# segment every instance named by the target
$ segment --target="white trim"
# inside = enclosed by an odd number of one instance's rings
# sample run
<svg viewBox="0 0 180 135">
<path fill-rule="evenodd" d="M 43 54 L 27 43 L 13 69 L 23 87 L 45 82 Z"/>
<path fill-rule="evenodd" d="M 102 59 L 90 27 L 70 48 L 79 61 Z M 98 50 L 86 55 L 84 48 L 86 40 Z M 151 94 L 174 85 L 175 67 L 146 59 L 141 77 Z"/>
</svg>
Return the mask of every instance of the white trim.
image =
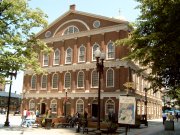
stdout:
<svg viewBox="0 0 180 135">
<path fill-rule="evenodd" d="M 79 71 L 77 75 L 77 88 L 84 88 L 84 85 L 85 75 L 83 71 Z M 78 81 L 79 73 L 82 72 L 83 74 L 83 87 L 78 87 Z"/>
<path fill-rule="evenodd" d="M 57 47 L 55 51 L 54 50 L 53 61 L 53 65 L 59 65 L 60 63 L 60 51 Z M 59 54 L 59 59 L 58 64 L 55 64 L 55 54 L 57 50 Z"/>
<path fill-rule="evenodd" d="M 82 37 L 95 35 L 99 34 L 106 33 L 110 32 L 123 30 L 126 31 L 128 30 L 128 26 L 123 24 L 119 24 L 121 25 L 117 25 L 106 27 L 104 29 L 104 27 L 96 29 L 94 29 L 87 31 L 82 31 L 78 33 L 74 34 L 67 35 L 55 37 L 53 37 L 41 39 L 42 40 L 47 43 L 51 43 L 65 40 L 77 38 Z"/>
<path fill-rule="evenodd" d="M 93 45 L 91 50 L 92 50 L 91 54 L 92 53 L 91 57 L 92 55 L 92 61 L 96 61 L 96 57 L 94 60 L 93 58 L 94 50 L 93 50 L 95 45 L 97 45 L 97 49 L 99 47 L 100 49 L 100 45 L 99 44 L 95 42 Z M 96 50 L 95 49 L 95 51 L 96 51 Z"/>
<path fill-rule="evenodd" d="M 71 89 L 71 73 L 67 71 L 64 75 L 64 85 L 64 89 Z M 70 73 L 68 74 L 70 74 L 70 87 L 65 88 L 67 87 L 65 87 L 67 85 L 65 84 L 66 82 L 65 83 L 66 74 Z"/>
<path fill-rule="evenodd" d="M 71 47 L 68 47 L 65 52 L 65 64 L 72 64 L 73 58 L 72 60 L 73 55 L 73 51 Z M 67 58 L 66 60 L 67 56 L 67 50 L 70 49 L 71 51 L 71 62 L 67 62 Z"/>
<path fill-rule="evenodd" d="M 114 77 L 115 79 L 114 74 L 114 70 L 112 68 L 108 68 L 110 69 L 107 69 L 106 74 L 106 87 L 109 88 L 114 87 Z M 107 74 L 109 70 L 112 70 L 113 74 L 113 82 L 112 86 L 107 86 L 108 75 Z"/>
<path fill-rule="evenodd" d="M 63 37 L 63 35 L 67 35 L 72 34 L 80 32 L 79 31 L 78 27 L 75 26 L 75 25 L 71 25 L 67 27 L 63 30 L 62 35 Z M 65 31 L 69 29 L 71 28 L 69 27 L 73 27 L 73 33 L 71 33 L 65 34 Z M 78 31 L 78 32 L 74 32 L 75 27 Z"/>
<path fill-rule="evenodd" d="M 86 47 L 82 44 L 78 49 L 78 63 L 82 63 L 86 61 Z M 84 57 L 84 61 L 80 61 L 79 59 L 80 55 L 80 48 L 83 47 L 84 47 L 84 54 L 85 52 Z"/>
<path fill-rule="evenodd" d="M 59 77 L 57 73 L 54 73 L 52 76 L 51 84 L 52 84 L 51 88 L 53 89 L 58 89 L 59 84 L 58 86 L 59 78 Z M 55 88 L 53 86 L 54 75 L 57 75 L 57 87 Z"/>
<path fill-rule="evenodd" d="M 41 78 L 41 90 L 47 90 L 47 84 L 48 80 L 47 75 L 46 75 L 42 75 Z M 43 78 L 45 76 L 46 78 L 46 87 L 44 88 L 42 88 Z"/>
<path fill-rule="evenodd" d="M 93 71 L 92 69 L 91 76 L 91 88 L 98 88 L 98 86 L 92 86 L 93 77 L 92 76 L 93 72 L 97 72 L 96 70 L 95 68 Z M 98 77 L 99 79 L 99 74 L 97 73 Z M 100 79 L 96 80 L 98 81 Z M 100 82 L 98 82 L 98 83 L 99 83 Z"/>
<path fill-rule="evenodd" d="M 116 49 L 115 51 L 116 48 L 113 42 L 113 41 L 110 40 L 107 44 L 106 49 L 106 58 L 107 60 L 111 60 L 115 59 L 115 55 Z M 114 47 L 114 54 L 113 58 L 109 58 L 108 55 L 109 50 L 108 47 L 110 43 L 112 43 Z"/>
<path fill-rule="evenodd" d="M 77 112 L 81 114 L 81 112 L 78 112 L 77 109 L 77 103 L 78 101 L 82 101 L 83 109 L 82 115 L 84 112 L 84 103 L 83 99 L 78 99 L 76 102 L 76 109 L 75 107 L 76 111 Z"/>
<path fill-rule="evenodd" d="M 49 66 L 49 55 L 47 54 L 43 54 L 43 67 Z M 48 64 L 46 66 L 44 62 L 45 59 L 45 55 L 47 58 Z"/>
<path fill-rule="evenodd" d="M 115 104 L 114 100 L 110 98 L 111 99 L 107 99 L 105 103 L 105 115 L 108 115 L 107 110 L 107 103 L 108 101 L 112 101 L 113 103 L 113 112 L 115 112 Z"/>
<path fill-rule="evenodd" d="M 90 30 L 89 26 L 83 21 L 78 19 L 71 19 L 73 20 L 69 20 L 61 24 L 55 31 L 52 37 L 54 37 L 60 28 L 64 26 L 66 24 L 72 22 L 78 22 L 84 25 L 87 29 L 88 30 Z"/>
</svg>

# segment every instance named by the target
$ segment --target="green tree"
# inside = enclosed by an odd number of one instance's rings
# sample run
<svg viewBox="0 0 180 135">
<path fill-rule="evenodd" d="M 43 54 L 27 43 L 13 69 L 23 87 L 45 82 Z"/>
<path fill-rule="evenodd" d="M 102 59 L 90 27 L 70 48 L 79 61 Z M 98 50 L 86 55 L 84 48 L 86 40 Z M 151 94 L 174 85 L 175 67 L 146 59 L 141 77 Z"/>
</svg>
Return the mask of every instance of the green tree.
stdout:
<svg viewBox="0 0 180 135">
<path fill-rule="evenodd" d="M 138 61 L 143 66 L 145 71 L 149 67 L 151 70 L 150 76 L 148 79 L 154 82 L 155 86 L 160 88 L 162 87 L 166 87 L 171 89 L 170 93 L 174 98 L 178 98 L 178 92 L 180 88 L 180 30 L 180 0 L 136 0 L 139 4 L 138 8 L 140 9 L 141 13 L 135 24 L 134 30 L 131 32 L 131 36 L 127 39 L 120 40 L 116 42 L 119 45 L 125 45 L 129 46 L 130 50 L 130 54 L 126 58 L 131 60 Z"/>
<path fill-rule="evenodd" d="M 35 37 L 35 33 L 33 31 L 38 28 L 43 28 L 47 26 L 47 20 L 46 22 L 47 15 L 46 15 L 39 9 L 31 9 L 28 4 L 28 0 L 1 0 L 0 3 L 0 83 L 1 81 L 1 84 L 5 77 L 9 77 L 9 73 L 12 72 L 27 69 L 32 69 L 36 72 L 38 73 L 42 71 L 42 70 L 38 61 L 38 54 L 41 52 L 47 52 L 47 54 L 50 50 L 45 43 Z"/>
</svg>

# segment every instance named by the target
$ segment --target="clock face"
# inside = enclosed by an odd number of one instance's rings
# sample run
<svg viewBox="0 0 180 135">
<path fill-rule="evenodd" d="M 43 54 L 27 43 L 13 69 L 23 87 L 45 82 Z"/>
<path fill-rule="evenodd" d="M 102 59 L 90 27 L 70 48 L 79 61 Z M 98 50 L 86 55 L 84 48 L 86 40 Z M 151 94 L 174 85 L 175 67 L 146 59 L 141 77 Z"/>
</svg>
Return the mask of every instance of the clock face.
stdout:
<svg viewBox="0 0 180 135">
<path fill-rule="evenodd" d="M 100 22 L 101 21 L 98 20 L 94 21 L 93 26 L 95 28 L 99 28 L 100 26 Z"/>
<path fill-rule="evenodd" d="M 45 37 L 48 38 L 51 36 L 51 31 L 48 31 L 45 33 Z"/>
</svg>

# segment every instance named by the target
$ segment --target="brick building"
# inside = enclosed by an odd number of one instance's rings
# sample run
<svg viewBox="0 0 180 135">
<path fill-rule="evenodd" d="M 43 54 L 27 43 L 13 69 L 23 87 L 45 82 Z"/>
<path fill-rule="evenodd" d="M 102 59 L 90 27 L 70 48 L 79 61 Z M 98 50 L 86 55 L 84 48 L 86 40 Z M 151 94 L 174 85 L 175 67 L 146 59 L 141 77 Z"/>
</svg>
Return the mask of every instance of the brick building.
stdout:
<svg viewBox="0 0 180 135">
<path fill-rule="evenodd" d="M 137 102 L 137 114 L 144 114 L 144 88 L 150 86 L 150 82 L 144 81 L 144 77 L 148 75 L 144 73 L 141 75 L 136 75 L 135 72 L 139 67 L 133 63 L 121 60 L 123 56 L 127 55 L 128 51 L 126 47 L 115 46 L 114 41 L 124 38 L 128 36 L 128 21 L 116 19 L 79 11 L 75 10 L 75 5 L 71 5 L 69 11 L 68 11 L 58 18 L 45 29 L 41 31 L 37 34 L 37 38 L 39 38 L 46 42 L 49 46 L 53 48 L 53 52 L 49 55 L 41 53 L 39 56 L 39 60 L 43 68 L 47 70 L 48 74 L 46 75 L 36 75 L 30 70 L 25 71 L 24 77 L 23 94 L 23 100 L 22 107 L 32 110 L 39 108 L 41 114 L 45 113 L 45 109 L 52 108 L 52 112 L 59 116 L 64 114 L 66 109 L 66 114 L 74 115 L 77 111 L 82 114 L 87 109 L 89 116 L 97 117 L 98 75 L 96 68 L 96 60 L 93 52 L 99 47 L 106 55 L 104 63 L 104 70 L 101 91 L 101 118 L 107 117 L 109 110 L 112 109 L 116 114 L 118 113 L 119 95 L 126 93 L 124 83 L 131 81 L 133 81 L 135 85 L 135 89 L 128 92 L 134 96 L 136 96 Z M 150 89 L 147 94 L 148 100 L 148 118 L 156 118 L 161 116 L 161 102 L 160 93 L 154 93 Z"/>
</svg>

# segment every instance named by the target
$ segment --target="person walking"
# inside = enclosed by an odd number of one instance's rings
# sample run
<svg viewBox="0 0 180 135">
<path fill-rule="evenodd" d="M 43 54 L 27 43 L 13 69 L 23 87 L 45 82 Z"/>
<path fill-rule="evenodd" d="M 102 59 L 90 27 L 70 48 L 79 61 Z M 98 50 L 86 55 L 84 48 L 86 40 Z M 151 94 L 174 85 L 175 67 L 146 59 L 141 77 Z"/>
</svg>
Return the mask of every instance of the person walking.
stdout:
<svg viewBox="0 0 180 135">
<path fill-rule="evenodd" d="M 39 112 L 38 107 L 35 112 L 37 118 L 38 116 L 39 118 Z"/>
<path fill-rule="evenodd" d="M 163 122 L 163 126 L 165 121 L 166 121 L 167 117 L 166 113 L 164 113 L 162 114 Z"/>
<path fill-rule="evenodd" d="M 179 115 L 177 111 L 176 115 L 176 119 L 178 123 L 178 121 Z"/>
</svg>

